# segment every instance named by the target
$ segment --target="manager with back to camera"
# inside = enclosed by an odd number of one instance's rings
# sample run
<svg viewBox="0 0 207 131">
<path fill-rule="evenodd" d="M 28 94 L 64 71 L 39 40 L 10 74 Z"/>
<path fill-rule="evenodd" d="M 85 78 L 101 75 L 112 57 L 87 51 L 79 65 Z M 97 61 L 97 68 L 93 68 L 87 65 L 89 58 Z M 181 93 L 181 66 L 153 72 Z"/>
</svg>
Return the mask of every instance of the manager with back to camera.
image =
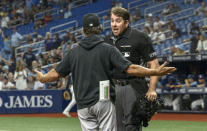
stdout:
<svg viewBox="0 0 207 131">
<path fill-rule="evenodd" d="M 148 69 L 138 65 L 133 64 L 125 58 L 122 55 L 116 48 L 104 42 L 104 40 L 100 34 L 102 30 L 97 16 L 93 14 L 86 14 L 83 19 L 83 31 L 86 37 L 80 41 L 79 46 L 75 47 L 69 51 L 67 53 L 61 62 L 57 66 L 55 69 L 50 70 L 47 74 L 43 74 L 35 70 L 37 75 L 37 79 L 44 83 L 49 82 L 55 81 L 61 77 L 64 77 L 72 73 L 74 88 L 75 98 L 77 102 L 77 109 L 78 117 L 80 121 L 82 130 L 85 131 L 116 131 L 116 124 L 115 109 L 112 98 L 115 94 L 114 89 L 114 85 L 111 76 L 111 71 L 116 68 L 129 74 L 135 76 L 163 75 L 168 74 L 177 70 L 173 67 L 165 67 L 166 63 L 161 66 L 157 69 Z M 107 90 L 111 93 L 106 92 Z"/>
<path fill-rule="evenodd" d="M 156 53 L 153 48 L 151 40 L 145 33 L 141 32 L 136 29 L 130 27 L 129 24 L 130 20 L 130 16 L 129 12 L 125 9 L 121 7 L 114 7 L 111 11 L 111 25 L 112 33 L 105 37 L 105 42 L 110 44 L 118 48 L 120 52 L 122 52 L 123 56 L 129 60 L 133 63 L 154 69 L 159 67 L 158 61 L 156 57 Z M 113 76 L 115 83 L 118 87 L 116 90 L 116 109 L 117 123 L 118 131 L 132 131 L 137 130 L 141 131 L 142 129 L 141 124 L 142 120 L 141 119 L 134 121 L 133 118 L 134 116 L 132 112 L 133 106 L 137 99 L 137 98 L 146 97 L 148 101 L 152 102 L 158 97 L 155 90 L 157 81 L 158 81 L 158 76 L 151 76 L 150 79 L 149 87 L 144 77 L 139 77 L 139 78 L 128 75 L 124 72 L 114 71 Z"/>
</svg>

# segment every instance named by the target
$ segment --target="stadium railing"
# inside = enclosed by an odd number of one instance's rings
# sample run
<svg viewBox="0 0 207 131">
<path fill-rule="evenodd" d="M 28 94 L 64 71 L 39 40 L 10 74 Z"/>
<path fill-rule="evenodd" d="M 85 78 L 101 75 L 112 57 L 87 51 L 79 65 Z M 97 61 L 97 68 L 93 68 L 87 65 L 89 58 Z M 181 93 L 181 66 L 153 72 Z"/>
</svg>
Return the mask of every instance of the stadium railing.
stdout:
<svg viewBox="0 0 207 131">
<path fill-rule="evenodd" d="M 156 13 L 161 12 L 165 7 L 166 5 L 171 4 L 173 3 L 171 1 L 167 1 L 167 2 L 162 3 L 154 5 L 155 6 L 151 6 L 149 7 L 144 9 L 144 17 L 146 17 L 148 13 L 153 13 L 151 12 Z"/>
<path fill-rule="evenodd" d="M 50 32 L 54 34 L 54 33 L 58 32 L 59 33 L 63 30 L 68 30 L 72 31 L 73 27 L 78 27 L 78 21 L 76 20 L 75 20 L 65 23 L 55 26 L 54 26 L 50 28 Z"/>
<path fill-rule="evenodd" d="M 34 19 L 36 21 L 43 18 L 45 15 L 45 14 L 50 13 L 52 16 L 57 15 L 59 11 L 58 10 L 60 9 L 56 8 L 51 8 L 53 9 L 46 10 L 42 12 L 35 14 Z"/>
<path fill-rule="evenodd" d="M 20 55 L 21 55 L 25 52 L 27 52 L 27 48 L 30 47 L 32 47 L 32 51 L 34 52 L 38 51 L 36 52 L 41 52 L 45 50 L 44 45 L 44 40 L 30 44 L 21 46 L 16 48 L 15 50 L 15 54 L 16 58 Z"/>
<path fill-rule="evenodd" d="M 194 13 L 195 9 L 193 8 L 187 8 L 189 9 L 185 9 L 174 13 L 172 13 L 168 15 L 164 16 L 164 20 L 166 21 L 171 18 L 174 20 L 172 21 L 178 21 L 189 17 L 194 15 Z"/>
</svg>

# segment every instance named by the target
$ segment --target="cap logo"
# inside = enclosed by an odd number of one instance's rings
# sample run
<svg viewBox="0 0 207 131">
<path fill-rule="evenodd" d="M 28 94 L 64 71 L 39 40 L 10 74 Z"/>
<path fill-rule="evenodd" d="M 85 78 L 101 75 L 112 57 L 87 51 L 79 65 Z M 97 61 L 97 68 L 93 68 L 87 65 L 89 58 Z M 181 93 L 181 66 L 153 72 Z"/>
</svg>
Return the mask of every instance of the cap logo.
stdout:
<svg viewBox="0 0 207 131">
<path fill-rule="evenodd" d="M 89 23 L 89 26 L 93 26 L 92 22 L 90 25 Z"/>
</svg>

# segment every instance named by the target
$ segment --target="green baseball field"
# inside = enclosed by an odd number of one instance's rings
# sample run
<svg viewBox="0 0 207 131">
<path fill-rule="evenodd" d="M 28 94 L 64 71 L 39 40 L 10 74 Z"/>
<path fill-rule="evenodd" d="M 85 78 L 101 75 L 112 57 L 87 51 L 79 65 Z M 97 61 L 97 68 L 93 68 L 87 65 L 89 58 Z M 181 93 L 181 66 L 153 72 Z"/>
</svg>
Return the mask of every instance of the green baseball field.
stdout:
<svg viewBox="0 0 207 131">
<path fill-rule="evenodd" d="M 9 116 L 0 116 L 0 131 L 81 131 L 80 124 L 80 123 L 77 117 L 73 118 L 67 118 L 62 116 L 60 117 L 54 117 L 38 116 L 33 115 L 35 116 L 26 116 L 22 115 L 14 116 L 13 115 Z M 206 121 L 206 115 L 200 115 L 204 117 L 203 118 L 199 116 L 194 121 L 190 120 L 193 119 L 192 117 L 186 118 L 188 120 L 184 120 L 182 115 L 180 115 L 180 121 L 179 118 L 179 114 L 177 117 L 178 120 L 172 119 L 170 121 L 170 117 L 172 118 L 172 115 L 164 120 L 160 120 L 160 118 L 156 117 L 152 120 L 147 128 L 143 128 L 143 131 L 207 131 L 207 122 L 203 120 L 205 119 Z"/>
</svg>

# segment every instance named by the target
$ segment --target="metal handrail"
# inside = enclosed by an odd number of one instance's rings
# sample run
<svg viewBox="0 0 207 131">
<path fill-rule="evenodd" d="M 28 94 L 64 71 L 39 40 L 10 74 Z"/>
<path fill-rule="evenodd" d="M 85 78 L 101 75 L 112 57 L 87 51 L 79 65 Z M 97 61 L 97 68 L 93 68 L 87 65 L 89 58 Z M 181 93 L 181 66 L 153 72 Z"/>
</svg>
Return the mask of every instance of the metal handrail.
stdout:
<svg viewBox="0 0 207 131">
<path fill-rule="evenodd" d="M 165 21 L 170 18 L 167 18 L 174 15 L 180 14 L 184 12 L 190 12 L 188 11 L 193 10 L 193 13 L 195 9 L 193 8 L 188 8 L 174 13 L 172 13 L 168 15 L 164 16 L 164 19 Z M 193 15 L 192 13 L 191 15 Z M 184 15 L 183 17 L 185 17 Z M 187 14 L 187 16 L 188 16 L 188 15 Z M 182 17 L 181 16 L 181 18 L 182 18 Z M 176 19 L 177 19 L 177 18 L 176 17 Z M 175 20 L 174 19 L 174 21 L 175 21 Z"/>
<path fill-rule="evenodd" d="M 73 21 L 68 22 L 60 25 L 54 26 L 50 28 L 50 32 L 52 33 L 52 30 L 56 29 L 60 27 L 62 27 L 66 25 L 68 25 L 74 23 L 75 23 L 75 26 L 78 27 L 78 21 L 77 20 L 73 20 Z"/>
<path fill-rule="evenodd" d="M 58 13 L 58 9 L 57 8 L 53 8 L 53 9 L 46 10 L 42 12 L 35 14 L 34 19 L 35 21 L 44 17 L 45 13 L 52 12 L 53 10 L 57 11 L 55 13 L 51 13 L 51 15 L 59 14 Z M 39 16 L 41 17 L 38 17 Z"/>
<path fill-rule="evenodd" d="M 144 16 L 147 16 L 147 11 L 151 9 L 156 8 L 160 6 L 165 5 L 172 3 L 171 1 L 168 1 L 166 2 L 152 6 L 144 9 Z M 151 12 L 152 12 L 152 11 L 151 10 Z"/>
<path fill-rule="evenodd" d="M 25 45 L 15 48 L 15 56 L 17 56 L 18 54 L 22 54 L 21 53 L 17 53 L 17 50 L 24 48 L 31 47 L 34 45 L 39 44 L 44 42 L 44 40 L 41 41 L 32 43 L 32 44 Z M 35 50 L 34 48 L 33 50 Z"/>
</svg>

